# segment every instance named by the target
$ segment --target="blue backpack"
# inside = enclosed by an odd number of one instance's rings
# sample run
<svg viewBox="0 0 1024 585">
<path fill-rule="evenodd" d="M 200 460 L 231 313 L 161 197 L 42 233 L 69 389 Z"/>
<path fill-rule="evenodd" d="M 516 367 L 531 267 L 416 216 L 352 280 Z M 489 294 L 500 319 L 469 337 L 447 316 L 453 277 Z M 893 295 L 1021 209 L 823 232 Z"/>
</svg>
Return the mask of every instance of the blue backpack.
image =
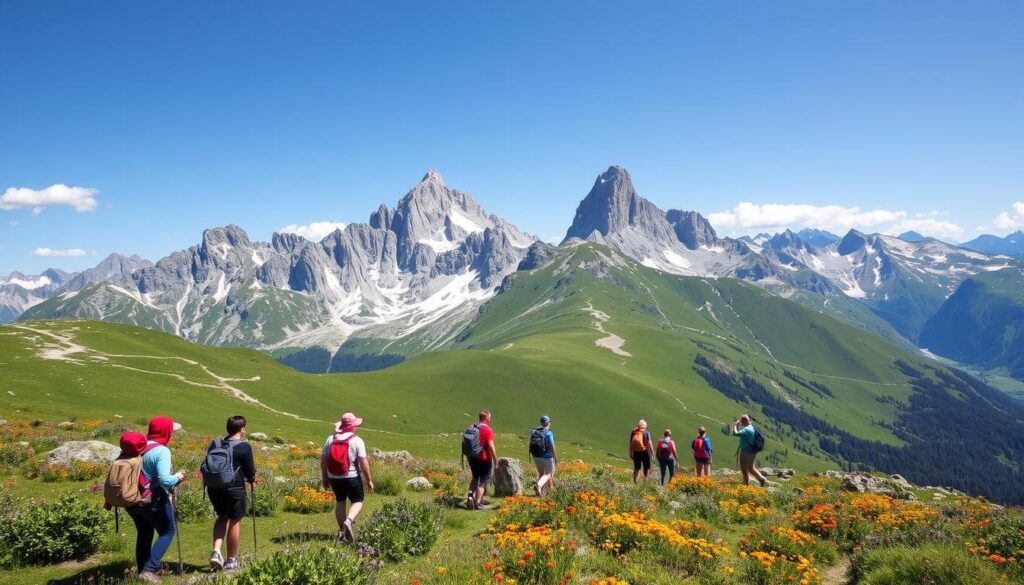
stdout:
<svg viewBox="0 0 1024 585">
<path fill-rule="evenodd" d="M 234 482 L 238 470 L 233 465 L 233 441 L 222 439 L 212 441 L 208 448 L 203 462 L 200 468 L 204 485 L 209 488 L 225 488 Z"/>
</svg>

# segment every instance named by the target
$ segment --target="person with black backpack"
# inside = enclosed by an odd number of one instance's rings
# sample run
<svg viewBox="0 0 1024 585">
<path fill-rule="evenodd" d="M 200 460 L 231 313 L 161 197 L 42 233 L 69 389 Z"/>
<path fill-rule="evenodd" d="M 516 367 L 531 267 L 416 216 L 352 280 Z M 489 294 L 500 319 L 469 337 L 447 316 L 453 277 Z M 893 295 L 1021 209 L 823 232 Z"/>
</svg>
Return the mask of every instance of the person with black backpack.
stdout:
<svg viewBox="0 0 1024 585">
<path fill-rule="evenodd" d="M 205 458 L 200 468 L 207 494 L 217 516 L 213 529 L 213 548 L 209 565 L 213 571 L 231 571 L 239 568 L 238 555 L 242 519 L 246 512 L 246 483 L 255 484 L 256 478 L 252 447 L 245 441 L 246 418 L 237 414 L 228 418 L 226 424 L 227 435 L 223 438 L 213 440 L 207 449 Z M 227 543 L 227 560 L 222 556 L 221 547 L 226 537 Z"/>
<path fill-rule="evenodd" d="M 375 491 L 367 456 L 366 446 L 362 438 L 356 435 L 357 429 L 364 421 L 351 412 L 345 412 L 335 424 L 335 432 L 327 438 L 323 447 L 320 460 L 322 486 L 333 490 L 335 497 L 335 517 L 339 528 L 338 541 L 354 543 L 356 538 L 354 524 L 362 509 L 365 496 L 364 485 L 371 492 Z M 351 504 L 346 513 L 346 501 Z"/>
<path fill-rule="evenodd" d="M 664 486 L 666 482 L 666 474 L 669 482 L 671 482 L 675 472 L 677 461 L 677 456 L 675 444 L 672 438 L 672 433 L 670 429 L 664 429 L 663 438 L 658 441 L 656 453 L 659 464 L 660 476 L 660 485 Z"/>
<path fill-rule="evenodd" d="M 748 414 L 744 414 L 732 424 L 732 434 L 739 437 L 739 463 L 744 485 L 748 485 L 751 476 L 757 479 L 763 488 L 768 480 L 756 469 L 756 456 L 764 447 L 764 436 L 752 425 L 752 419 Z"/>
<path fill-rule="evenodd" d="M 553 433 L 550 429 L 551 420 L 549 416 L 545 415 L 540 417 L 541 426 L 533 430 L 530 437 L 529 450 L 538 473 L 538 478 L 534 483 L 534 490 L 537 497 L 543 497 L 545 491 L 550 492 L 553 488 L 553 477 L 557 460 L 554 437 Z"/>
<path fill-rule="evenodd" d="M 470 510 L 481 510 L 485 507 L 483 498 L 493 473 L 497 466 L 498 460 L 494 443 L 494 432 L 490 426 L 491 412 L 485 409 L 480 411 L 477 423 L 473 424 L 464 431 L 462 443 L 462 454 L 468 460 L 472 478 L 466 498 L 466 507 Z"/>
</svg>

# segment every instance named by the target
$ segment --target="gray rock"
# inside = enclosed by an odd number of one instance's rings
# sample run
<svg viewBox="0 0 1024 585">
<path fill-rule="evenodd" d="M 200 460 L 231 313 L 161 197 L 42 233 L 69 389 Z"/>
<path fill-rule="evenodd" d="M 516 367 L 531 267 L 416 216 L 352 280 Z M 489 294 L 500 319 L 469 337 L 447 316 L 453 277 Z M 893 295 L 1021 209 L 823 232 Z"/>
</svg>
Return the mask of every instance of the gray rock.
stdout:
<svg viewBox="0 0 1024 585">
<path fill-rule="evenodd" d="M 404 450 L 396 451 L 382 451 L 378 449 L 373 449 L 371 453 L 372 457 L 380 461 L 386 462 L 390 461 L 395 462 L 402 463 L 410 461 L 413 457 L 409 452 Z"/>
<path fill-rule="evenodd" d="M 429 491 L 433 486 L 431 482 L 426 478 L 421 476 L 417 476 L 407 480 L 406 484 L 412 491 Z"/>
<path fill-rule="evenodd" d="M 268 438 L 267 434 L 262 432 L 254 432 L 252 433 L 248 433 L 247 436 L 250 440 L 257 441 L 266 441 Z"/>
<path fill-rule="evenodd" d="M 51 465 L 58 464 L 68 464 L 75 461 L 91 463 L 108 464 L 119 456 L 121 448 L 105 442 L 96 440 L 88 440 L 86 441 L 70 441 L 59 446 L 47 454 L 47 463 Z"/>
<path fill-rule="evenodd" d="M 58 424 L 58 428 L 65 430 L 69 430 L 73 428 L 75 426 L 74 422 L 70 421 L 64 421 Z"/>
<path fill-rule="evenodd" d="M 513 458 L 501 457 L 498 461 L 498 465 L 493 478 L 495 496 L 509 496 L 523 493 L 524 489 L 524 484 L 523 473 L 520 461 Z"/>
<path fill-rule="evenodd" d="M 767 477 L 773 477 L 785 481 L 791 480 L 795 475 L 795 470 L 788 468 L 777 468 L 765 467 L 758 470 Z"/>
<path fill-rule="evenodd" d="M 8 424 L 8 421 L 5 419 L 0 419 L 0 426 L 3 426 Z"/>
</svg>

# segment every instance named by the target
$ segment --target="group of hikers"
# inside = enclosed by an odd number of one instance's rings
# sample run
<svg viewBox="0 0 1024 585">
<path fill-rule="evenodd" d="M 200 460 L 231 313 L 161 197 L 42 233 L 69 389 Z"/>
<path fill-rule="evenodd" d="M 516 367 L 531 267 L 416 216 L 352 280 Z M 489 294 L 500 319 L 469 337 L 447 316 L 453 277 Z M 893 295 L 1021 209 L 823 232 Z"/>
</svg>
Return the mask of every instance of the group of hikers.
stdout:
<svg viewBox="0 0 1024 585">
<path fill-rule="evenodd" d="M 131 430 L 120 435 L 121 454 L 110 467 L 104 487 L 105 508 L 123 508 L 135 525 L 137 535 L 135 553 L 139 579 L 146 582 L 159 583 L 158 569 L 177 532 L 174 489 L 190 478 L 183 470 L 172 474 L 172 456 L 169 446 L 175 431 L 182 428 L 169 417 L 159 416 L 149 421 L 147 435 Z M 212 549 L 209 563 L 212 571 L 231 571 L 238 568 L 242 520 L 246 514 L 248 501 L 259 482 L 251 446 L 246 441 L 246 418 L 238 415 L 227 418 L 225 436 L 210 442 L 199 472 L 207 496 L 217 516 L 212 529 Z M 320 484 L 335 495 L 335 516 L 338 526 L 338 542 L 355 542 L 355 522 L 362 509 L 366 491 L 375 491 L 365 443 L 356 433 L 363 420 L 350 412 L 345 412 L 334 425 L 334 431 L 326 438 L 320 453 Z M 463 433 L 462 451 L 469 464 L 471 480 L 466 497 L 467 510 L 486 509 L 485 493 L 499 462 L 490 410 L 481 410 L 477 421 Z M 671 480 L 677 468 L 678 457 L 670 428 L 657 443 L 653 443 L 645 421 L 641 419 L 629 436 L 629 456 L 633 463 L 633 482 L 648 478 L 655 456 L 659 464 L 662 485 Z M 544 415 L 529 437 L 529 452 L 538 474 L 532 488 L 539 498 L 553 490 L 557 454 L 550 416 Z M 763 448 L 764 439 L 747 414 L 733 422 L 730 433 L 739 437 L 739 461 L 744 484 L 755 478 L 763 488 L 767 480 L 755 469 L 756 454 Z M 710 476 L 713 448 L 704 426 L 690 443 L 697 476 Z"/>
</svg>

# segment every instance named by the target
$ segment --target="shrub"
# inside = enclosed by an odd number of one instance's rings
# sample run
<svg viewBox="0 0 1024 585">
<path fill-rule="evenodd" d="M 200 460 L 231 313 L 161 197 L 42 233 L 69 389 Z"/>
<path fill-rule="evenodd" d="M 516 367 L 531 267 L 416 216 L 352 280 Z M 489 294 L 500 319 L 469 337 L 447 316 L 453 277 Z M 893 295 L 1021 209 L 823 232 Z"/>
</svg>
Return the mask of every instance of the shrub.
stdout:
<svg viewBox="0 0 1024 585">
<path fill-rule="evenodd" d="M 376 493 L 386 496 L 400 496 L 405 487 L 404 480 L 397 470 L 391 468 L 387 468 L 380 471 L 374 476 Z"/>
<path fill-rule="evenodd" d="M 300 486 L 291 494 L 284 496 L 284 509 L 287 511 L 305 514 L 329 512 L 334 509 L 335 502 L 333 493 L 329 491 L 324 491 L 305 486 Z"/>
<path fill-rule="evenodd" d="M 820 540 L 812 534 L 788 527 L 771 525 L 752 528 L 739 540 L 740 550 L 747 553 L 758 551 L 769 553 L 773 552 L 793 558 L 801 556 L 830 563 L 835 561 L 837 557 L 837 552 L 831 543 Z"/>
<path fill-rule="evenodd" d="M 23 564 L 51 564 L 73 559 L 81 559 L 97 551 L 110 518 L 100 508 L 79 497 L 67 495 L 51 502 L 39 501 L 22 508 L 13 514 L 5 523 L 6 527 L 0 534 L 0 542 L 14 560 Z"/>
<path fill-rule="evenodd" d="M 254 563 L 242 574 L 236 577 L 220 577 L 216 583 L 236 585 L 333 585 L 341 583 L 348 585 L 370 585 L 376 581 L 378 565 L 373 561 L 357 555 L 349 550 L 320 547 L 315 549 L 286 550 L 274 553 L 270 558 Z"/>
<path fill-rule="evenodd" d="M 899 585 L 907 583 L 937 583 L 963 585 L 986 585 L 1000 582 L 999 572 L 993 565 L 980 558 L 972 556 L 962 548 L 945 545 L 926 545 L 919 547 L 906 547 L 902 546 L 874 549 L 858 555 L 853 559 L 852 572 L 857 583 L 865 585 Z"/>
<path fill-rule="evenodd" d="M 16 444 L 0 444 L 0 465 L 19 466 L 35 455 L 35 450 L 28 446 L 22 445 Z"/>
<path fill-rule="evenodd" d="M 109 422 L 98 426 L 92 430 L 91 435 L 94 438 L 114 437 L 133 429 L 132 425 L 122 422 Z"/>
<path fill-rule="evenodd" d="M 489 527 L 491 532 L 497 532 L 510 525 L 525 527 L 541 526 L 547 524 L 552 524 L 559 511 L 555 501 L 520 495 L 506 497 L 501 507 L 491 519 Z"/>
<path fill-rule="evenodd" d="M 520 530 L 511 528 L 494 535 L 494 541 L 497 548 L 497 557 L 484 562 L 484 569 L 496 581 L 506 581 L 519 583 L 566 583 L 573 569 L 575 542 L 565 540 L 565 529 L 555 530 L 547 526 L 534 526 Z"/>
<path fill-rule="evenodd" d="M 399 561 L 408 557 L 425 555 L 432 548 L 439 536 L 443 523 L 443 510 L 432 503 L 413 503 L 403 497 L 386 503 L 372 515 L 358 535 L 361 543 L 374 549 L 379 556 L 392 561 Z"/>
<path fill-rule="evenodd" d="M 104 475 L 107 469 L 105 465 L 97 463 L 78 461 L 73 461 L 66 464 L 53 464 L 47 465 L 39 470 L 38 474 L 38 478 L 45 482 L 76 481 L 83 481 L 100 477 Z"/>
<path fill-rule="evenodd" d="M 207 521 L 214 517 L 212 505 L 205 497 L 203 487 L 199 481 L 187 481 L 177 486 L 175 490 L 175 504 L 178 521 L 184 523 L 193 523 Z"/>
<path fill-rule="evenodd" d="M 281 506 L 284 496 L 284 487 L 278 484 L 266 483 L 261 483 L 253 492 L 255 496 L 250 503 L 250 512 L 257 517 L 266 517 L 275 515 L 277 511 Z"/>
</svg>

